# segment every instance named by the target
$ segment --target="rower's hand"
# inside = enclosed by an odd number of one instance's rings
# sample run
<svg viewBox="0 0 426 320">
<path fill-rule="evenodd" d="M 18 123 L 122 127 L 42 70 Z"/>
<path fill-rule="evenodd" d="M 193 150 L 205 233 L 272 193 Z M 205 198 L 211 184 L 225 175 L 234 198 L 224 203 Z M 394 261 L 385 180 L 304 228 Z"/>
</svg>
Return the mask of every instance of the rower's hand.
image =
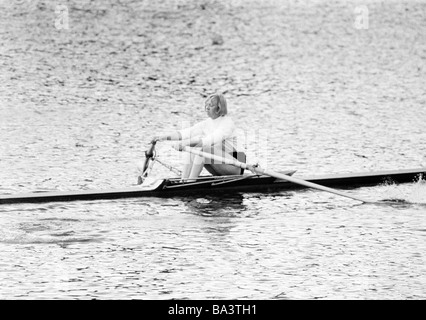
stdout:
<svg viewBox="0 0 426 320">
<path fill-rule="evenodd" d="M 155 144 L 156 142 L 161 141 L 161 137 L 157 136 L 154 136 L 151 140 L 151 144 Z"/>
<path fill-rule="evenodd" d="M 252 165 L 246 166 L 248 167 L 246 168 L 254 174 L 258 174 L 256 169 L 260 169 L 260 166 L 258 162 Z"/>
</svg>

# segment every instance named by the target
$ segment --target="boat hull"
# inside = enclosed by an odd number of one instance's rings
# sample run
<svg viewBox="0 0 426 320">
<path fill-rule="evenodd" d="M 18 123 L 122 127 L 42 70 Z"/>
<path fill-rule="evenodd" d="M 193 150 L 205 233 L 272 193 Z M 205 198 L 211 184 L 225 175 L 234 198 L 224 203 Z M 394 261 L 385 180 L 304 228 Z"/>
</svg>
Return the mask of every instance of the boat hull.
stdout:
<svg viewBox="0 0 426 320">
<path fill-rule="evenodd" d="M 0 196 L 0 204 L 21 203 L 58 202 L 68 201 L 85 200 L 117 199 L 128 198 L 153 197 L 168 197 L 194 195 L 201 196 L 201 195 L 218 193 L 259 192 L 267 192 L 285 190 L 293 190 L 306 188 L 300 185 L 266 176 L 258 176 L 254 175 L 243 179 L 236 177 L 206 177 L 194 183 L 182 183 L 177 179 L 171 179 L 159 180 L 155 184 L 145 187 L 139 186 L 122 189 L 102 190 L 67 191 L 43 192 Z M 396 183 L 414 182 L 422 174 L 426 174 L 426 168 L 419 169 L 413 169 L 393 171 L 370 172 L 299 177 L 298 178 L 324 186 L 340 188 L 352 188 L 375 185 L 390 181 Z"/>
</svg>

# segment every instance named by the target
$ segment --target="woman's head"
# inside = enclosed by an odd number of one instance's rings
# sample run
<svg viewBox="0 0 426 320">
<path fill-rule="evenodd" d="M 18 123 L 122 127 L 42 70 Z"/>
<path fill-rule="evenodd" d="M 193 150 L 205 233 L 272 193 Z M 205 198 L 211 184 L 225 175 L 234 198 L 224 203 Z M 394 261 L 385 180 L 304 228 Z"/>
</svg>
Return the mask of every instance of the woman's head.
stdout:
<svg viewBox="0 0 426 320">
<path fill-rule="evenodd" d="M 218 93 L 210 95 L 206 100 L 205 103 L 205 108 L 209 116 L 210 117 L 214 119 L 220 116 L 223 116 L 227 114 L 227 103 L 225 98 L 222 94 Z"/>
</svg>

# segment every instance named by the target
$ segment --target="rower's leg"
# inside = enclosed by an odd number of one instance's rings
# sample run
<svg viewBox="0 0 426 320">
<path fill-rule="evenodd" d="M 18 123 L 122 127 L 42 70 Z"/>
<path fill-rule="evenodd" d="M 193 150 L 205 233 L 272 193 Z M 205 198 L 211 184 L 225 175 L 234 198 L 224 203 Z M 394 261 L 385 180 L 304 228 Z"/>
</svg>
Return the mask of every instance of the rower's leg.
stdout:
<svg viewBox="0 0 426 320">
<path fill-rule="evenodd" d="M 206 170 L 212 174 L 213 175 L 219 176 L 226 175 L 240 175 L 241 173 L 241 169 L 232 165 L 224 164 L 212 164 L 210 165 L 206 164 L 205 166 Z"/>
<path fill-rule="evenodd" d="M 204 158 L 196 155 L 195 154 L 193 159 L 192 166 L 189 176 L 189 179 L 197 179 L 199 176 L 204 167 L 204 162 L 205 162 Z"/>
<path fill-rule="evenodd" d="M 232 165 L 217 163 L 209 159 L 205 159 L 202 157 L 193 154 L 187 153 L 186 155 L 184 167 L 182 171 L 182 179 L 192 181 L 198 178 L 201 172 L 204 168 L 214 176 L 229 175 L 241 175 L 241 169 Z M 223 151 L 223 148 L 217 147 L 203 147 L 202 151 L 214 154 L 223 157 L 230 159 L 235 159 L 232 155 Z"/>
<path fill-rule="evenodd" d="M 188 178 L 190 175 L 192 168 L 194 155 L 190 153 L 183 153 L 184 159 L 184 165 L 182 171 L 182 175 L 181 177 L 183 180 Z"/>
<path fill-rule="evenodd" d="M 213 160 L 208 160 L 204 161 L 206 162 L 204 166 L 208 172 L 209 172 L 213 175 L 217 176 L 226 175 L 240 175 L 241 173 L 241 168 L 233 166 L 228 164 L 216 163 L 215 164 Z M 206 152 L 214 154 L 218 156 L 223 157 L 229 159 L 235 159 L 231 154 L 224 152 L 222 148 L 218 147 L 214 148 L 203 148 L 203 151 Z"/>
</svg>

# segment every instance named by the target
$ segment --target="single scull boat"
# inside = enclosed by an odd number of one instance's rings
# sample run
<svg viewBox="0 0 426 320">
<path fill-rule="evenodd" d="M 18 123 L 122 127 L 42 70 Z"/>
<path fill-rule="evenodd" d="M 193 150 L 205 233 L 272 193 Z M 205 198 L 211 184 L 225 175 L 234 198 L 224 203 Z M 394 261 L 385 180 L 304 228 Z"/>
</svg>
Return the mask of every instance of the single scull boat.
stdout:
<svg viewBox="0 0 426 320">
<path fill-rule="evenodd" d="M 91 200 L 152 197 L 199 196 L 210 194 L 249 192 L 273 192 L 299 189 L 309 187 L 326 191 L 364 202 L 370 202 L 330 188 L 330 187 L 349 188 L 377 185 L 389 181 L 396 183 L 414 182 L 421 175 L 426 174 L 426 168 L 389 171 L 338 174 L 318 176 L 293 177 L 295 170 L 276 173 L 235 161 L 231 164 L 252 170 L 254 174 L 250 173 L 232 176 L 209 176 L 201 177 L 194 181 L 183 181 L 179 178 L 158 179 L 149 184 L 142 184 L 151 169 L 156 158 L 154 142 L 145 154 L 146 158 L 144 162 L 141 175 L 138 180 L 139 185 L 122 189 L 101 190 L 57 191 L 37 192 L 7 195 L 0 195 L 0 204 L 23 203 L 56 202 L 82 200 Z M 199 151 L 189 149 L 184 151 L 199 153 Z"/>
<path fill-rule="evenodd" d="M 269 192 L 302 189 L 304 186 L 276 178 L 263 175 L 248 174 L 241 176 L 211 176 L 201 177 L 194 182 L 182 182 L 180 178 L 160 179 L 149 185 L 142 185 L 122 189 L 102 190 L 67 191 L 41 192 L 0 196 L 0 204 L 13 203 L 29 203 L 86 200 L 113 199 L 125 198 L 146 197 L 200 196 L 208 194 L 248 192 Z M 426 174 L 426 168 L 391 171 L 371 172 L 300 177 L 300 179 L 327 187 L 352 188 L 363 186 L 371 186 L 390 181 L 397 183 L 413 182 L 422 174 Z M 287 175 L 292 175 L 294 171 L 282 172 Z"/>
</svg>

